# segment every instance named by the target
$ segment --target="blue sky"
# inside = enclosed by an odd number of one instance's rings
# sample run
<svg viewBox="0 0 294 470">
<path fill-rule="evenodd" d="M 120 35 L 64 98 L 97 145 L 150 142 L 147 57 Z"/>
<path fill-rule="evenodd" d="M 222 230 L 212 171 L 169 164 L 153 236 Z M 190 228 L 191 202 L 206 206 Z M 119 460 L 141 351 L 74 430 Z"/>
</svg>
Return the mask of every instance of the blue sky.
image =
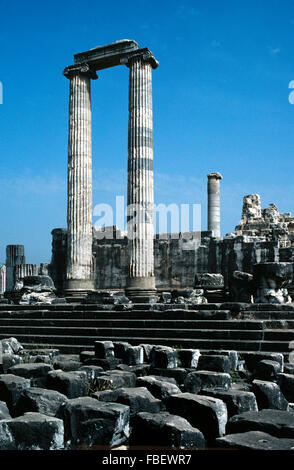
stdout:
<svg viewBox="0 0 294 470">
<path fill-rule="evenodd" d="M 202 205 L 202 228 L 206 229 L 206 174 L 213 171 L 221 171 L 222 234 L 232 231 L 240 219 L 243 194 L 260 193 L 263 207 L 274 201 L 282 212 L 294 212 L 293 184 L 294 162 L 294 106 L 289 103 L 289 82 L 294 79 L 294 0 L 149 0 L 123 1 L 75 0 L 27 1 L 0 0 L 1 27 L 0 32 L 0 80 L 3 85 L 3 102 L 0 106 L 0 263 L 5 261 L 6 244 L 25 244 L 27 263 L 49 262 L 51 255 L 51 229 L 66 226 L 66 184 L 69 82 L 62 74 L 64 67 L 73 63 L 73 54 L 120 39 L 134 39 L 143 47 L 149 47 L 161 64 L 153 74 L 155 203 L 196 203 Z M 100 72 L 92 87 L 93 123 L 93 204 L 108 203 L 114 206 L 115 196 L 126 194 L 128 97 L 128 69 L 122 66 Z"/>
</svg>

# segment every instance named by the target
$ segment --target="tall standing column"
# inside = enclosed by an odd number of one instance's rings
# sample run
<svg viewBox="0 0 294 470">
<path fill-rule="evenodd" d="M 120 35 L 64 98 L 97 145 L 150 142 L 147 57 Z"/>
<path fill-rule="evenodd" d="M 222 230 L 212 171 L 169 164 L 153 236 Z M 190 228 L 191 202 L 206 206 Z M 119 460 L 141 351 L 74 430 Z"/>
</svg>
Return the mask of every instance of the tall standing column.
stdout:
<svg viewBox="0 0 294 470">
<path fill-rule="evenodd" d="M 67 223 L 68 227 L 67 244 L 66 289 L 67 294 L 78 295 L 93 289 L 92 256 L 92 152 L 91 129 L 91 79 L 97 78 L 96 73 L 90 70 L 86 64 L 82 66 L 70 66 L 65 69 L 64 74 L 70 81 L 69 124 L 68 151 L 68 192 Z"/>
<path fill-rule="evenodd" d="M 150 52 L 130 58 L 128 65 L 130 69 L 129 80 L 129 113 L 128 136 L 128 232 L 129 254 L 129 272 L 126 293 L 130 298 L 143 299 L 155 294 L 154 257 L 154 227 L 153 223 L 154 197 L 153 170 L 153 121 L 152 98 L 152 67 L 156 68 L 158 63 Z"/>
<path fill-rule="evenodd" d="M 207 185 L 208 201 L 208 211 L 207 215 L 208 223 L 208 231 L 212 231 L 214 237 L 221 237 L 220 226 L 220 180 L 222 179 L 222 175 L 216 171 L 215 173 L 211 173 L 207 175 L 208 179 Z"/>
</svg>

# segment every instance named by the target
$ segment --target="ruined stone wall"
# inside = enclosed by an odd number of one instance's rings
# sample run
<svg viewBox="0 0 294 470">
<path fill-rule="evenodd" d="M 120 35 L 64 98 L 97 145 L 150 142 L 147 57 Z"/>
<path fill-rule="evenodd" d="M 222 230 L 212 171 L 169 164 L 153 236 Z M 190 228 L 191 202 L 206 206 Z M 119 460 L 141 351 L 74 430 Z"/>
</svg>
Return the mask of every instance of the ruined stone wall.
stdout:
<svg viewBox="0 0 294 470">
<path fill-rule="evenodd" d="M 206 272 L 208 267 L 208 253 L 209 237 L 207 237 L 208 232 L 204 232 L 202 238 L 202 243 L 198 249 L 193 249 L 193 245 L 188 250 L 187 242 L 183 236 L 178 234 L 166 234 L 159 236 L 157 235 L 154 240 L 155 266 L 156 287 L 176 287 L 193 286 L 194 282 L 195 272 Z M 124 288 L 126 284 L 128 272 L 127 263 L 127 237 L 111 240 L 105 239 L 94 239 L 93 245 L 94 265 L 94 283 L 96 289 L 112 288 Z"/>
<path fill-rule="evenodd" d="M 184 235 L 178 234 L 164 234 L 156 235 L 154 242 L 156 288 L 167 288 L 194 287 L 195 273 L 219 273 L 224 276 L 225 286 L 229 285 L 233 271 L 242 271 L 252 274 L 253 265 L 257 263 L 286 261 L 294 263 L 294 243 L 291 239 L 291 234 L 287 233 L 289 229 L 289 224 L 281 236 L 281 225 L 269 221 L 269 214 L 265 215 L 264 209 L 250 211 L 245 208 L 242 215 L 246 223 L 233 233 L 221 238 L 213 238 L 211 232 L 202 232 L 200 245 L 196 249 L 193 243 L 193 234 Z M 95 289 L 125 288 L 128 274 L 127 251 L 127 244 L 128 240 L 126 234 L 117 230 L 116 227 L 111 227 L 104 232 L 93 230 L 93 276 Z M 51 232 L 53 236 L 52 247 L 52 260 L 49 271 L 57 288 L 61 293 L 64 284 L 66 261 L 66 240 L 67 234 L 65 229 L 56 229 Z M 284 219 L 293 220 L 289 214 L 283 214 Z M 276 210 L 270 207 L 269 213 Z M 192 239 L 192 246 L 188 245 Z M 254 234 L 255 229 L 258 234 Z"/>
<path fill-rule="evenodd" d="M 280 260 L 279 241 L 266 241 L 261 238 L 242 236 L 235 237 L 226 237 L 222 239 L 211 239 L 209 249 L 209 253 L 208 272 L 222 273 L 225 280 L 225 285 L 228 286 L 231 274 L 236 270 L 246 272 L 252 274 L 253 265 L 256 263 L 273 262 L 277 262 Z"/>
</svg>

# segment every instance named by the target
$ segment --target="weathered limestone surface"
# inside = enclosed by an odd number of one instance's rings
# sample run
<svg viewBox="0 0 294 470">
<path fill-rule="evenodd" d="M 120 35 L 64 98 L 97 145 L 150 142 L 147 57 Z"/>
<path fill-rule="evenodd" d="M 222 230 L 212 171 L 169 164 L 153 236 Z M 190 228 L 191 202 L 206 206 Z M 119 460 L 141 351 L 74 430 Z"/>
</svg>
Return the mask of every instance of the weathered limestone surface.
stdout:
<svg viewBox="0 0 294 470">
<path fill-rule="evenodd" d="M 152 294 L 155 292 L 154 261 L 153 239 L 154 235 L 153 219 L 154 201 L 153 168 L 153 120 L 152 97 L 152 66 L 155 67 L 153 58 L 150 53 L 132 57 L 127 63 L 130 70 L 129 79 L 129 113 L 128 136 L 128 230 L 129 268 L 127 288 L 127 296 L 136 296 Z"/>
<path fill-rule="evenodd" d="M 14 275 L 15 266 L 21 264 L 25 264 L 25 253 L 23 245 L 8 245 L 6 248 L 6 290 L 11 292 L 14 288 L 15 282 L 15 273 Z"/>
<path fill-rule="evenodd" d="M 6 265 L 2 265 L 1 267 L 0 265 L 0 297 L 6 290 Z"/>
<path fill-rule="evenodd" d="M 14 274 L 16 283 L 22 280 L 26 277 L 31 276 L 37 276 L 39 273 L 39 269 L 38 265 L 34 264 L 19 264 L 15 266 L 15 270 Z"/>
<path fill-rule="evenodd" d="M 15 297 L 14 302 L 23 305 L 36 305 L 49 304 L 56 303 L 62 300 L 58 300 L 55 294 L 56 289 L 52 280 L 49 276 L 45 275 L 32 275 L 25 277 L 16 283 L 14 294 Z M 16 298 L 16 293 L 18 295 Z"/>
<path fill-rule="evenodd" d="M 97 78 L 97 74 L 89 69 L 88 65 L 65 69 L 64 74 L 70 81 L 69 126 L 68 153 L 68 204 L 67 221 L 68 225 L 67 244 L 67 260 L 66 289 L 71 290 L 89 290 L 93 289 L 92 272 L 92 153 L 91 130 L 91 79 Z"/>
<path fill-rule="evenodd" d="M 292 300 L 288 293 L 287 287 L 293 279 L 293 263 L 280 262 L 278 263 L 261 263 L 253 266 L 254 303 L 291 303 Z"/>
</svg>

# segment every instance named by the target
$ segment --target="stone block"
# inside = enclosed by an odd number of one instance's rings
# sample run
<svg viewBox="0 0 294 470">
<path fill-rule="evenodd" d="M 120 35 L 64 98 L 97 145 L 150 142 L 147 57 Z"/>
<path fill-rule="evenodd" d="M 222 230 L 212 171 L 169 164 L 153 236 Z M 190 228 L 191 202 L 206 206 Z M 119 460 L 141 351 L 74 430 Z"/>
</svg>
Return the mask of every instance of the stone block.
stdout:
<svg viewBox="0 0 294 470">
<path fill-rule="evenodd" d="M 82 351 L 79 356 L 79 361 L 83 363 L 84 363 L 86 359 L 91 359 L 95 357 L 95 351 Z"/>
<path fill-rule="evenodd" d="M 85 360 L 83 364 L 86 365 L 95 365 L 101 367 L 106 371 L 107 370 L 115 369 L 122 361 L 121 359 L 113 357 L 110 357 L 105 359 L 101 359 L 94 357 L 93 358 L 89 358 Z"/>
<path fill-rule="evenodd" d="M 0 400 L 6 402 L 8 408 L 11 415 L 14 416 L 14 409 L 17 402 L 20 396 L 24 390 L 25 390 L 31 387 L 30 380 L 22 377 L 11 374 L 4 374 L 0 376 Z"/>
<path fill-rule="evenodd" d="M 30 355 L 28 361 L 30 363 L 42 363 L 51 364 L 52 362 L 52 358 L 48 355 Z"/>
<path fill-rule="evenodd" d="M 90 397 L 78 397 L 80 398 L 71 399 L 66 403 L 60 407 L 58 414 L 64 421 L 65 431 L 65 440 L 71 442 L 71 448 L 85 448 L 93 446 L 117 446 L 126 442 L 129 437 L 130 433 L 129 423 L 130 413 L 129 407 L 118 403 L 106 403 Z"/>
<path fill-rule="evenodd" d="M 47 416 L 55 416 L 60 406 L 64 403 L 68 401 L 68 398 L 64 395 L 54 390 L 43 389 L 41 388 L 33 387 L 23 391 L 15 406 L 15 412 L 16 416 L 20 416 L 26 412 L 35 412 L 40 413 Z"/>
<path fill-rule="evenodd" d="M 137 378 L 136 386 L 141 387 L 146 387 L 154 397 L 160 400 L 164 401 L 170 396 L 181 392 L 177 385 L 171 383 L 163 380 L 159 380 L 152 376 Z"/>
<path fill-rule="evenodd" d="M 253 374 L 256 379 L 267 381 L 272 381 L 276 379 L 278 374 L 281 372 L 282 368 L 280 363 L 276 361 L 266 360 L 262 360 L 257 363 Z"/>
<path fill-rule="evenodd" d="M 257 412 L 246 412 L 239 415 L 236 415 L 229 419 L 226 430 L 228 434 L 232 434 L 246 432 L 249 430 L 254 431 L 259 431 L 264 432 L 279 438 L 294 438 L 294 414 L 287 411 L 276 410 L 272 409 L 264 409 Z"/>
<path fill-rule="evenodd" d="M 9 337 L 11 338 L 4 339 L 0 341 L 1 343 L 1 350 L 2 354 L 17 354 L 15 355 L 21 354 L 24 352 L 24 348 L 23 347 L 17 339 L 13 337 Z"/>
<path fill-rule="evenodd" d="M 258 411 L 257 401 L 254 393 L 246 391 L 236 390 L 226 390 L 217 389 L 213 390 L 205 390 L 199 393 L 203 395 L 209 396 L 220 399 L 226 404 L 227 409 L 229 418 L 235 415 L 248 411 Z"/>
<path fill-rule="evenodd" d="M 146 411 L 152 413 L 159 413 L 162 409 L 162 402 L 154 397 L 149 391 L 146 387 L 136 387 L 134 388 L 122 388 L 111 391 L 105 391 L 94 393 L 92 396 L 102 402 L 111 402 L 120 403 L 126 405 L 130 407 L 130 412 L 131 416 L 133 416 L 140 412 Z"/>
<path fill-rule="evenodd" d="M 53 371 L 53 367 L 51 364 L 43 363 L 27 363 L 23 364 L 18 364 L 9 368 L 7 372 L 14 375 L 28 379 L 31 381 L 31 386 L 42 387 L 46 385 L 47 378 L 48 372 Z"/>
<path fill-rule="evenodd" d="M 191 449 L 203 449 L 205 446 L 205 440 L 203 435 L 199 430 L 195 428 L 185 419 L 179 416 L 173 415 L 167 412 L 161 412 L 156 414 L 145 412 L 141 412 L 136 415 L 132 421 L 131 445 L 136 446 L 149 446 L 162 448 Z"/>
<path fill-rule="evenodd" d="M 64 448 L 64 426 L 62 420 L 54 417 L 50 417 L 39 413 L 33 413 L 29 412 L 14 419 L 7 419 L 0 421 L 0 450 L 59 450 Z"/>
<path fill-rule="evenodd" d="M 74 371 L 66 372 L 59 370 L 49 372 L 47 376 L 47 388 L 53 390 L 57 391 L 69 398 L 83 397 L 88 395 L 89 385 L 88 377 L 86 372 L 82 371 Z"/>
<path fill-rule="evenodd" d="M 176 368 L 178 364 L 177 363 L 177 352 L 173 348 L 161 346 L 155 346 L 152 350 L 151 355 L 152 367 L 157 368 L 165 368 L 167 369 Z"/>
<path fill-rule="evenodd" d="M 151 368 L 151 364 L 148 364 L 144 363 L 138 365 L 128 366 L 130 371 L 135 373 L 137 377 L 140 377 L 145 376 L 149 374 Z"/>
<path fill-rule="evenodd" d="M 259 431 L 247 431 L 249 432 L 239 433 L 224 436 L 215 440 L 215 444 L 217 448 L 223 448 L 245 450 L 256 450 L 263 451 L 267 450 L 274 451 L 289 450 L 293 450 L 294 444 L 294 439 L 282 438 L 278 438 L 271 435 L 267 433 Z"/>
<path fill-rule="evenodd" d="M 114 356 L 114 345 L 112 341 L 95 341 L 94 345 L 95 349 L 95 357 L 99 359 L 104 359 L 113 358 Z"/>
<path fill-rule="evenodd" d="M 15 365 L 23 363 L 23 359 L 21 356 L 14 354 L 2 354 L 1 358 L 0 367 L 0 374 L 6 374 L 9 368 L 14 366 Z"/>
<path fill-rule="evenodd" d="M 0 420 L 6 419 L 10 419 L 11 418 L 8 407 L 7 406 L 6 402 L 2 401 L 0 401 Z"/>
<path fill-rule="evenodd" d="M 53 366 L 55 370 L 61 369 L 62 370 L 66 372 L 79 370 L 79 369 L 83 364 L 79 359 L 79 355 L 60 355 L 53 358 Z"/>
<path fill-rule="evenodd" d="M 284 366 L 284 368 L 283 372 L 287 374 L 293 374 L 294 376 L 294 363 L 285 363 Z"/>
<path fill-rule="evenodd" d="M 206 350 L 203 354 L 207 356 L 208 355 L 216 356 L 214 355 L 228 356 L 230 361 L 230 371 L 234 371 L 238 370 L 238 368 L 240 361 L 239 354 L 237 351 L 233 350 L 225 350 L 219 349 L 221 350 Z"/>
<path fill-rule="evenodd" d="M 275 383 L 270 381 L 254 380 L 252 383 L 252 391 L 255 395 L 257 402 L 259 410 L 266 408 L 280 410 L 288 410 L 288 403 L 280 389 L 279 385 Z"/>
<path fill-rule="evenodd" d="M 130 346 L 125 350 L 124 357 L 124 362 L 128 365 L 138 365 L 143 364 L 144 358 L 144 351 L 142 346 Z"/>
<path fill-rule="evenodd" d="M 209 371 L 198 371 L 198 370 L 194 372 L 190 372 L 187 376 L 185 380 L 184 385 L 185 390 L 191 393 L 199 393 L 196 391 L 200 385 L 200 390 L 207 390 L 211 389 L 220 388 L 226 390 L 230 389 L 232 385 L 232 381 L 230 375 L 226 373 L 217 372 Z"/>
<path fill-rule="evenodd" d="M 284 357 L 282 353 L 262 352 L 254 352 L 252 353 L 242 353 L 242 356 L 245 361 L 246 368 L 247 368 L 249 372 L 253 373 L 258 363 L 262 360 L 269 360 L 279 362 L 283 372 L 284 362 Z"/>
<path fill-rule="evenodd" d="M 123 360 L 124 362 L 125 360 L 125 358 L 126 350 L 131 346 L 130 343 L 126 342 L 117 341 L 113 341 L 114 349 L 114 356 Z"/>
<path fill-rule="evenodd" d="M 100 375 L 105 373 L 104 369 L 102 367 L 91 365 L 84 365 L 80 367 L 79 370 L 86 372 L 88 377 L 89 381 L 93 380 Z"/>
<path fill-rule="evenodd" d="M 133 372 L 125 371 L 113 370 L 109 370 L 111 371 L 107 371 L 102 375 L 115 379 L 115 378 L 119 378 L 122 384 L 121 387 L 131 387 L 131 388 L 136 386 L 136 382 L 137 378 L 135 373 Z"/>
<path fill-rule="evenodd" d="M 167 377 L 175 379 L 178 385 L 180 385 L 184 384 L 185 379 L 189 372 L 189 371 L 184 368 L 177 367 L 177 368 L 170 369 L 160 368 L 156 368 L 152 367 L 149 372 L 151 374 L 154 376 L 158 375 L 159 376 Z"/>
<path fill-rule="evenodd" d="M 197 368 L 198 363 L 200 355 L 200 353 L 199 349 L 179 349 L 178 352 L 178 356 L 182 367 L 187 368 Z"/>
<path fill-rule="evenodd" d="M 170 396 L 166 403 L 167 411 L 173 414 L 178 415 L 188 420 L 192 426 L 200 430 L 203 434 L 206 440 L 210 442 L 216 438 L 224 435 L 225 433 L 227 420 L 227 410 L 226 406 L 222 400 L 215 398 L 206 396 L 202 396 L 190 393 L 184 393 Z"/>
<path fill-rule="evenodd" d="M 201 370 L 211 371 L 218 372 L 223 372 L 228 373 L 231 369 L 231 362 L 229 356 L 225 355 L 206 355 L 204 354 L 199 357 L 198 365 L 198 369 Z"/>
<path fill-rule="evenodd" d="M 277 375 L 277 382 L 280 387 L 281 391 L 289 403 L 294 401 L 294 374 L 289 374 L 281 373 Z"/>
</svg>

